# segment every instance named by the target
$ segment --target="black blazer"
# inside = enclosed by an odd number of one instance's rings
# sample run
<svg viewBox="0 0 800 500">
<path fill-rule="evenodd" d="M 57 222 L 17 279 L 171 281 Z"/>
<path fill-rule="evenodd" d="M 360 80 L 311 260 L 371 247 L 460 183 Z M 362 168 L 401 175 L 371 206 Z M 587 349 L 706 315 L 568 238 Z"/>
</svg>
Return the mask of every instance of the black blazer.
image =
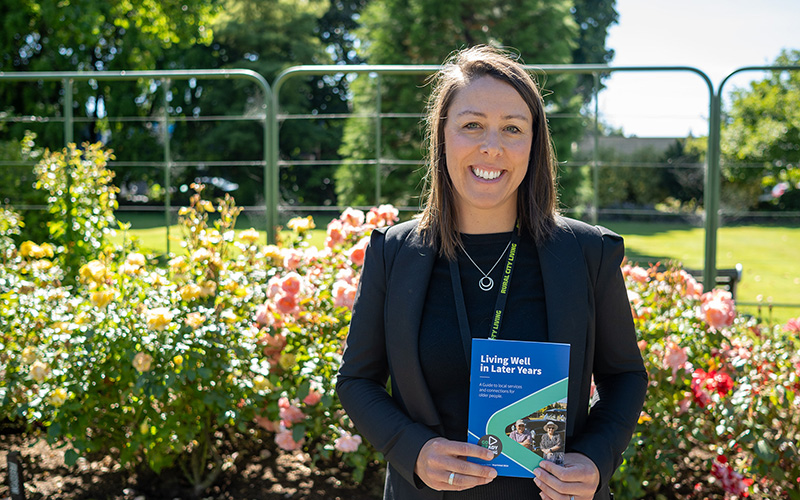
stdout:
<svg viewBox="0 0 800 500">
<path fill-rule="evenodd" d="M 425 243 L 416 229 L 416 220 L 394 226 L 373 231 L 356 297 L 352 319 L 337 383 L 337 391 L 343 406 L 361 434 L 383 453 L 388 461 L 384 498 L 401 500 L 418 499 L 441 499 L 443 494 L 427 487 L 413 473 L 419 450 L 429 439 L 442 435 L 441 421 L 428 390 L 419 361 L 418 335 L 428 284 L 438 251 Z M 598 466 L 601 480 L 596 499 L 609 499 L 608 481 L 618 466 L 636 425 L 646 392 L 647 376 L 637 344 L 628 298 L 620 268 L 624 252 L 622 238 L 611 231 L 559 216 L 556 234 L 538 247 L 545 294 L 549 341 L 571 344 L 566 451 L 585 454 Z M 589 409 L 591 378 L 593 374 L 600 399 Z M 389 377 L 391 381 L 391 394 L 385 390 Z"/>
</svg>

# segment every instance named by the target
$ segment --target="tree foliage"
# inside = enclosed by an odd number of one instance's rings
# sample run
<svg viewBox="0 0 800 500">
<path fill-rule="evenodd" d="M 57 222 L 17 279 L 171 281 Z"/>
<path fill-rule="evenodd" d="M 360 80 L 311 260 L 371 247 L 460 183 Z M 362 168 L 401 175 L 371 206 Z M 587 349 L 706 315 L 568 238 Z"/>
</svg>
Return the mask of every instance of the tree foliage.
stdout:
<svg viewBox="0 0 800 500">
<path fill-rule="evenodd" d="M 729 192 L 738 193 L 736 199 L 748 208 L 756 207 L 760 199 L 764 208 L 771 206 L 781 208 L 800 209 L 800 105 L 800 71 L 773 71 L 763 80 L 751 82 L 748 87 L 734 92 L 730 109 L 722 131 L 721 148 L 724 161 L 723 174 Z M 800 50 L 783 51 L 775 61 L 775 65 L 800 65 Z"/>
<path fill-rule="evenodd" d="M 447 2 L 431 0 L 372 0 L 361 16 L 362 26 L 356 35 L 364 42 L 361 52 L 370 64 L 439 64 L 454 50 L 477 44 L 511 47 L 517 49 L 523 61 L 530 64 L 569 64 L 577 47 L 579 29 L 573 17 L 573 2 L 566 0 L 545 2 L 541 0 L 490 1 L 478 4 L 464 0 Z M 360 76 L 352 85 L 354 117 L 347 122 L 341 150 L 342 156 L 354 160 L 338 170 L 336 180 L 340 203 L 359 205 L 388 202 L 400 205 L 417 205 L 416 195 L 420 190 L 423 170 L 419 164 L 423 149 L 419 117 L 414 115 L 423 110 L 429 89 L 425 84 L 425 78 L 383 76 L 379 78 Z M 561 159 L 565 159 L 581 129 L 580 119 L 574 118 L 580 110 L 581 98 L 575 95 L 575 77 L 541 74 L 536 76 L 544 89 L 551 130 Z M 400 118 L 382 119 L 380 151 L 376 146 L 375 119 L 362 116 L 375 113 L 377 86 L 381 87 L 381 111 L 401 114 Z M 563 199 L 567 205 L 576 204 L 576 171 L 563 171 L 560 180 Z M 379 155 L 382 161 L 378 175 L 382 182 L 382 199 L 374 200 L 375 166 L 361 164 Z"/>
</svg>

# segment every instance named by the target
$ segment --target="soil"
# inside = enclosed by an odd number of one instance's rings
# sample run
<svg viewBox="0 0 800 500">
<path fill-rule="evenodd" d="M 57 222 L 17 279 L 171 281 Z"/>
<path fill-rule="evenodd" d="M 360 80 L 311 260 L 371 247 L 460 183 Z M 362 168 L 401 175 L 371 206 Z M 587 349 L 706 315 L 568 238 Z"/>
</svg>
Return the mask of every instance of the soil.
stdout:
<svg viewBox="0 0 800 500">
<path fill-rule="evenodd" d="M 27 500 L 51 499 L 68 500 L 268 500 L 376 500 L 382 497 L 383 470 L 376 465 L 368 469 L 362 484 L 355 484 L 349 472 L 335 467 L 318 470 L 312 467 L 308 455 L 299 452 L 287 453 L 265 448 L 263 443 L 254 442 L 251 449 L 239 450 L 234 459 L 226 463 L 215 484 L 200 496 L 194 496 L 179 469 L 164 471 L 158 476 L 145 467 L 124 468 L 114 462 L 110 456 L 98 456 L 80 460 L 72 467 L 65 466 L 62 449 L 51 447 L 43 437 L 30 436 L 6 430 L 0 430 L 0 500 L 11 500 L 7 467 L 7 453 L 14 450 L 22 456 L 25 496 Z"/>
</svg>

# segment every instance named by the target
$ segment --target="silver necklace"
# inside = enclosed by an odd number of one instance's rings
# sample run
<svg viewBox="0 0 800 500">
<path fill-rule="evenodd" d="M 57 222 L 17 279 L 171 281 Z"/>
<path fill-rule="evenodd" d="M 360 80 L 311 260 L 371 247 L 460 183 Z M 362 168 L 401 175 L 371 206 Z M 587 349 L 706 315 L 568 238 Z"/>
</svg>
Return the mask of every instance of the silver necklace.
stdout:
<svg viewBox="0 0 800 500">
<path fill-rule="evenodd" d="M 463 245 L 461 247 L 465 254 L 468 258 L 479 271 L 483 276 L 479 281 L 479 286 L 482 291 L 489 291 L 493 288 L 494 284 L 493 279 L 489 275 L 500 262 L 511 244 L 511 240 L 507 245 L 496 262 L 488 272 L 484 272 L 471 257 L 468 253 Z"/>
</svg>

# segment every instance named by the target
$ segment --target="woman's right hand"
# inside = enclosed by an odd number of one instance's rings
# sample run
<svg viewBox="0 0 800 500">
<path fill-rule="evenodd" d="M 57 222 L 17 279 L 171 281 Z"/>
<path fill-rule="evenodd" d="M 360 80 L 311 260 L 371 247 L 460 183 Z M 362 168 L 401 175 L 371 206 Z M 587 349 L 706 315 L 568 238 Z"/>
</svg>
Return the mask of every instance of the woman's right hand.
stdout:
<svg viewBox="0 0 800 500">
<path fill-rule="evenodd" d="M 467 461 L 465 457 L 473 457 L 488 461 L 495 457 L 492 451 L 474 444 L 449 440 L 440 437 L 432 439 L 425 443 L 420 451 L 414 470 L 415 474 L 427 485 L 435 490 L 451 490 L 458 491 L 489 483 L 498 475 L 494 468 Z M 452 485 L 448 482 L 453 472 Z"/>
</svg>

